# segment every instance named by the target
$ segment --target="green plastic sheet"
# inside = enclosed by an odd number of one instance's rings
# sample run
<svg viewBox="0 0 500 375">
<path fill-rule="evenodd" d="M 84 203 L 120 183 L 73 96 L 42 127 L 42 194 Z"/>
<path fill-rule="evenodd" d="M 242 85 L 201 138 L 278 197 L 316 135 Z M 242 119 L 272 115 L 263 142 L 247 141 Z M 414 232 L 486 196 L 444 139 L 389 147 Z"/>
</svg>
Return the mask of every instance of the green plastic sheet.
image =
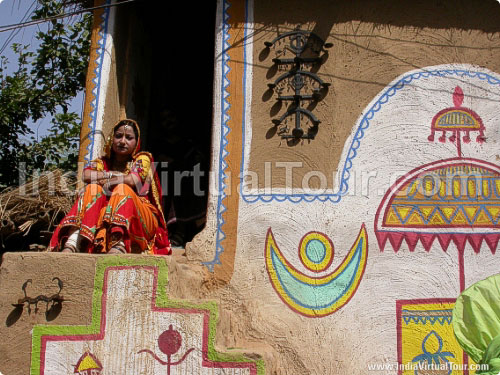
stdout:
<svg viewBox="0 0 500 375">
<path fill-rule="evenodd" d="M 478 364 L 488 364 L 488 369 L 477 371 L 476 374 L 491 375 L 498 375 L 500 371 L 500 274 L 489 277 L 474 284 L 465 290 L 458 298 L 454 307 L 452 320 L 455 337 L 461 346 L 470 357 Z"/>
</svg>

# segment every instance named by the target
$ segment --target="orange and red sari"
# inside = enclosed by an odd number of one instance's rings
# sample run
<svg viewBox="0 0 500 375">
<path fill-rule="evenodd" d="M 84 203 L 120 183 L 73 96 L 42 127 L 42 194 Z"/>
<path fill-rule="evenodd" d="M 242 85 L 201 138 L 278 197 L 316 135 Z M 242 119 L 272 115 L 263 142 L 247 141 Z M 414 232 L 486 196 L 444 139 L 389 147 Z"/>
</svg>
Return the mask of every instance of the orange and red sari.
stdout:
<svg viewBox="0 0 500 375">
<path fill-rule="evenodd" d="M 161 204 L 161 186 L 153 167 L 152 156 L 148 153 L 142 152 L 135 155 L 129 164 L 128 173 L 135 174 L 140 180 L 141 186 L 137 186 L 137 191 L 125 184 L 119 184 L 113 188 L 111 195 L 107 195 L 99 184 L 88 184 L 80 194 L 70 211 L 57 227 L 49 245 L 49 251 L 60 251 L 71 230 L 79 229 L 79 234 L 83 239 L 85 251 L 90 253 L 107 252 L 112 245 L 110 238 L 113 233 L 119 232 L 124 243 L 127 252 L 169 255 L 171 250 Z M 110 162 L 106 156 L 91 162 L 87 169 L 102 171 L 109 171 Z"/>
</svg>

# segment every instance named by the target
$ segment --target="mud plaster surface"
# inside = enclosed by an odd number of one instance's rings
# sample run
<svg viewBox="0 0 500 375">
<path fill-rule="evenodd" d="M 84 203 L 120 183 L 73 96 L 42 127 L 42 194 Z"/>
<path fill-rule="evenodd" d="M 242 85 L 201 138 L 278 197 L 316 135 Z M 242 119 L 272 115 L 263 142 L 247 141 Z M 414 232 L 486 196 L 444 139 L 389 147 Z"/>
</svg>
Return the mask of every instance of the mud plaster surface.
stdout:
<svg viewBox="0 0 500 375">
<path fill-rule="evenodd" d="M 295 176 L 294 185 L 300 187 L 302 174 L 316 168 L 327 174 L 337 166 L 344 141 L 361 112 L 376 94 L 398 75 L 417 68 L 447 63 L 467 63 L 482 66 L 496 72 L 500 71 L 499 46 L 500 9 L 496 2 L 471 1 L 457 9 L 454 2 L 420 2 L 416 5 L 388 5 L 379 1 L 351 4 L 347 2 L 341 4 L 255 1 L 255 14 L 253 104 L 252 111 L 253 133 L 250 169 L 263 175 L 264 161 L 304 161 L 308 168 Z M 458 293 L 457 279 L 451 273 L 443 277 L 442 273 L 424 272 L 426 266 L 432 271 L 431 258 L 426 258 L 418 251 L 412 254 L 386 252 L 367 266 L 366 279 L 351 302 L 334 316 L 321 320 L 311 320 L 298 315 L 286 308 L 269 285 L 262 261 L 259 268 L 249 266 L 253 259 L 237 256 L 237 271 L 229 285 L 216 288 L 205 280 L 206 268 L 182 258 L 169 258 L 169 297 L 193 300 L 217 300 L 220 310 L 216 344 L 218 350 L 240 350 L 263 355 L 269 374 L 331 374 L 337 368 L 360 370 L 356 348 L 360 340 L 376 343 L 387 342 L 387 348 L 379 351 L 394 354 L 394 316 L 385 314 L 386 305 L 392 309 L 396 298 L 426 298 L 420 280 L 426 279 L 428 288 L 439 289 L 444 296 L 452 296 Z M 7 375 L 28 373 L 31 342 L 30 329 L 35 324 L 85 324 L 89 322 L 95 263 L 95 258 L 84 256 L 77 258 L 56 253 L 45 259 L 37 254 L 8 254 L 4 258 L 0 271 L 0 316 L 5 322 L 14 307 L 10 306 L 23 296 L 21 286 L 29 277 L 34 280 L 27 290 L 30 295 L 39 295 L 39 290 L 55 292 L 57 288 L 51 277 L 58 276 L 66 283 L 62 293 L 68 299 L 58 317 L 52 322 L 46 322 L 43 303 L 38 314 L 26 312 L 12 325 L 1 324 L 0 371 Z M 264 41 L 272 40 L 278 33 L 289 30 L 300 23 L 335 45 L 329 51 L 329 58 L 318 72 L 321 78 L 332 83 L 328 96 L 313 111 L 322 122 L 316 140 L 289 147 L 274 136 L 267 140 L 265 135 L 270 126 L 270 109 L 276 100 L 262 101 L 262 95 L 273 78 L 267 78 L 271 56 L 260 61 L 259 57 Z M 371 280 L 383 277 L 387 285 L 407 284 L 405 296 L 395 296 L 389 291 L 385 299 L 374 305 L 366 305 L 374 291 L 365 286 Z M 487 272 L 494 273 L 498 265 L 486 251 L 479 257 L 466 253 L 478 263 L 467 263 L 467 274 L 472 275 L 485 264 L 496 265 Z M 456 269 L 456 255 L 451 251 L 442 255 L 447 268 Z M 273 174 L 273 186 L 283 186 L 284 178 L 282 171 L 276 169 Z M 380 319 L 364 317 L 362 312 L 368 309 L 374 317 L 380 311 Z M 382 263 L 390 263 L 397 273 L 388 273 Z M 411 268 L 412 261 L 423 263 L 417 273 Z M 321 361 L 317 353 L 330 355 L 328 361 Z M 376 362 L 384 359 L 367 355 L 363 358 Z M 343 321 L 359 321 L 358 325 L 339 324 Z"/>
<path fill-rule="evenodd" d="M 275 167 L 275 162 L 302 162 L 302 166 L 293 170 L 293 188 L 300 188 L 305 174 L 311 171 L 320 171 L 326 175 L 329 189 L 335 185 L 333 176 L 336 171 L 344 143 L 365 106 L 390 82 L 404 72 L 428 66 L 451 63 L 466 63 L 487 68 L 496 72 L 500 71 L 500 6 L 492 1 L 471 1 L 466 3 L 429 1 L 407 2 L 372 1 L 342 2 L 316 1 L 312 3 L 300 1 L 254 1 L 253 57 L 252 128 L 251 152 L 249 170 L 258 173 L 258 187 L 264 187 L 265 163 L 271 161 L 272 187 L 285 187 L 285 169 Z M 305 140 L 294 146 L 290 146 L 276 134 L 272 135 L 272 119 L 279 118 L 286 110 L 285 104 L 276 112 L 276 94 L 270 98 L 266 97 L 267 84 L 273 82 L 281 73 L 272 68 L 273 50 L 266 54 L 264 43 L 299 26 L 315 33 L 333 46 L 328 49 L 328 57 L 325 63 L 319 67 L 317 73 L 321 79 L 331 84 L 327 96 L 312 109 L 312 113 L 321 121 L 318 134 L 314 140 Z M 309 187 L 316 188 L 321 186 L 318 178 L 310 178 Z"/>
<path fill-rule="evenodd" d="M 31 331 L 34 325 L 40 324 L 49 325 L 62 325 L 89 324 L 91 320 L 91 302 L 93 291 L 96 258 L 91 256 L 53 253 L 5 253 L 0 268 L 0 342 L 0 372 L 6 375 L 24 375 L 29 374 L 31 355 Z M 38 302 L 38 313 L 33 305 L 29 314 L 26 303 L 21 315 L 15 313 L 13 305 L 20 299 L 24 297 L 22 286 L 29 278 L 33 281 L 26 287 L 27 296 L 34 298 L 40 295 L 50 296 L 58 292 L 57 282 L 51 280 L 57 276 L 63 283 L 63 288 L 60 294 L 64 299 L 60 312 L 57 316 L 47 319 L 46 315 L 47 307 L 44 302 Z"/>
<path fill-rule="evenodd" d="M 365 306 L 374 292 L 363 283 L 356 296 L 347 306 L 326 319 L 312 319 L 301 316 L 285 307 L 265 281 L 265 270 L 253 267 L 239 268 L 228 286 L 213 285 L 208 281 L 206 268 L 200 264 L 191 262 L 183 254 L 164 258 L 168 267 L 168 279 L 167 292 L 168 298 L 193 302 L 216 301 L 219 308 L 219 318 L 216 331 L 215 349 L 221 352 L 243 353 L 251 358 L 264 358 L 266 365 L 266 374 L 333 374 L 342 369 L 360 370 L 360 357 L 356 350 L 360 340 L 382 343 L 387 342 L 386 354 L 391 352 L 394 339 L 392 335 L 393 317 L 388 317 L 385 311 L 387 305 L 393 305 L 394 297 L 390 292 L 377 305 Z M 29 296 L 57 292 L 56 284 L 51 281 L 55 275 L 65 282 L 62 294 L 65 299 L 61 312 L 53 321 L 45 319 L 45 305 L 39 304 L 40 312 L 28 314 L 25 308 L 18 321 L 0 325 L 0 334 L 3 339 L 0 343 L 0 371 L 6 375 L 24 375 L 29 373 L 31 346 L 31 330 L 35 324 L 64 325 L 84 325 L 90 323 L 96 261 L 99 256 L 36 253 L 6 253 L 0 271 L 0 318 L 6 322 L 13 309 L 11 305 L 23 296 L 21 286 L 30 277 L 34 282 L 26 288 Z M 408 275 L 404 281 L 407 286 L 406 298 L 421 298 L 426 292 L 421 287 L 421 280 L 426 279 L 427 289 L 439 289 L 445 294 L 455 295 L 458 289 L 455 278 L 447 274 L 440 274 L 419 270 L 412 272 L 412 264 L 426 262 L 421 250 L 409 255 L 405 253 L 382 253 L 376 262 L 369 263 L 367 272 L 372 279 L 382 275 L 387 285 L 395 285 L 403 279 L 403 274 Z M 441 254 L 446 258 L 443 267 L 456 267 L 456 254 L 452 250 Z M 399 271 L 389 275 L 384 271 L 383 264 L 389 262 Z M 138 309 L 150 309 L 150 300 L 133 306 Z M 377 362 L 381 361 L 379 357 L 367 358 L 365 354 L 363 360 Z M 491 262 L 491 256 L 484 252 L 482 261 Z M 239 256 L 236 263 L 252 262 Z M 319 361 L 317 356 L 324 356 L 330 353 L 329 357 Z M 380 319 L 369 318 L 377 316 L 380 311 Z"/>
<path fill-rule="evenodd" d="M 0 344 L 0 372 L 6 375 L 25 375 L 30 373 L 31 350 L 32 340 L 31 333 L 34 325 L 87 325 L 91 323 L 92 296 L 94 291 L 94 282 L 96 262 L 99 256 L 82 254 L 38 253 L 5 253 L 0 269 L 0 336 L 2 340 Z M 220 321 L 217 325 L 217 333 L 215 350 L 228 353 L 246 353 L 250 358 L 259 359 L 267 350 L 267 346 L 259 341 L 263 333 L 252 334 L 250 328 L 252 321 L 249 315 L 253 311 L 244 306 L 242 300 L 236 291 L 230 287 L 216 288 L 208 282 L 206 267 L 199 264 L 189 262 L 186 256 L 177 254 L 169 257 L 160 257 L 166 261 L 169 270 L 167 290 L 169 298 L 193 302 L 216 301 L 219 306 Z M 64 283 L 61 294 L 64 298 L 61 312 L 56 316 L 47 321 L 45 303 L 38 303 L 39 310 L 35 313 L 33 305 L 30 315 L 25 307 L 20 315 L 13 316 L 14 304 L 24 296 L 21 287 L 27 279 L 33 279 L 26 289 L 28 296 L 35 297 L 41 294 L 52 295 L 58 291 L 57 283 L 51 280 L 58 276 Z M 150 309 L 151 301 L 138 299 L 133 302 L 132 309 Z M 196 337 L 202 332 L 192 332 Z M 189 330 L 184 326 L 184 333 Z M 135 258 L 142 256 L 128 256 Z M 267 357 L 271 358 L 272 352 Z"/>
</svg>

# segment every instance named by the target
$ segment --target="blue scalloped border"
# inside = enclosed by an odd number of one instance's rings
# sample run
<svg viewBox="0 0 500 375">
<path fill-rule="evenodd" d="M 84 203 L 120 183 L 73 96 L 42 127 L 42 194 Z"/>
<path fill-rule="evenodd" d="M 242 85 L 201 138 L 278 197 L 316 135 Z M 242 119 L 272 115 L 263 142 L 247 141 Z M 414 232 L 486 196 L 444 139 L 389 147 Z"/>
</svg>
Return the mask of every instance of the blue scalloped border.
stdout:
<svg viewBox="0 0 500 375">
<path fill-rule="evenodd" d="M 421 323 L 425 325 L 428 321 L 432 326 L 437 322 L 443 326 L 445 322 L 451 325 L 452 321 L 452 309 L 447 309 L 445 310 L 432 310 L 433 314 L 437 312 L 443 312 L 439 315 L 436 314 L 432 316 L 425 316 L 414 314 L 417 312 L 421 312 L 428 313 L 430 310 L 402 310 L 402 313 L 409 313 L 402 317 L 403 321 L 407 326 L 412 320 L 415 324 Z"/>
<path fill-rule="evenodd" d="M 227 209 L 223 202 L 226 197 L 225 189 L 227 186 L 225 182 L 227 176 L 225 172 L 228 166 L 226 158 L 229 154 L 226 148 L 228 144 L 227 136 L 231 130 L 228 125 L 230 118 L 228 111 L 231 106 L 228 99 L 230 95 L 227 89 L 230 83 L 228 76 L 230 69 L 228 63 L 230 59 L 228 52 L 231 46 L 229 42 L 230 35 L 229 34 L 230 27 L 228 10 L 231 6 L 226 0 L 222 0 L 222 62 L 221 107 L 221 132 L 219 158 L 217 217 L 216 250 L 213 260 L 207 262 L 203 262 L 212 273 L 216 264 L 221 264 L 220 257 L 224 249 L 220 243 L 227 237 L 221 227 L 226 223 L 222 215 Z"/>
<path fill-rule="evenodd" d="M 85 162 L 88 163 L 93 158 L 96 128 L 97 124 L 97 118 L 101 81 L 101 76 L 107 38 L 107 33 L 110 10 L 110 7 L 106 7 L 101 16 L 101 21 L 99 25 L 97 57 L 95 61 L 94 77 L 92 80 L 93 87 L 91 91 L 92 98 L 91 103 L 90 120 L 88 125 L 89 133 L 89 143 L 86 149 L 86 153 L 84 157 Z M 111 0 L 107 0 L 105 4 L 107 5 L 111 4 Z"/>
<path fill-rule="evenodd" d="M 393 96 L 400 90 L 413 81 L 422 78 L 427 78 L 431 76 L 436 76 L 441 77 L 455 75 L 462 77 L 467 76 L 473 78 L 478 78 L 493 85 L 500 85 L 500 80 L 486 73 L 459 69 L 438 69 L 436 70 L 425 70 L 412 73 L 404 76 L 385 91 L 375 103 L 371 107 L 363 117 L 351 143 L 343 169 L 341 176 L 342 176 L 338 192 L 329 194 L 244 194 L 242 189 L 243 183 L 243 173 L 240 179 L 240 193 L 243 199 L 247 203 L 254 203 L 259 201 L 267 203 L 274 201 L 279 202 L 289 201 L 293 203 L 319 201 L 324 202 L 329 201 L 333 203 L 339 203 L 342 197 L 348 193 L 349 187 L 348 183 L 353 160 L 357 155 L 357 151 L 361 144 L 361 140 L 364 136 L 364 131 L 370 126 L 370 121 L 374 116 L 389 100 Z M 244 147 L 243 149 L 242 162 L 242 167 L 244 164 Z"/>
</svg>

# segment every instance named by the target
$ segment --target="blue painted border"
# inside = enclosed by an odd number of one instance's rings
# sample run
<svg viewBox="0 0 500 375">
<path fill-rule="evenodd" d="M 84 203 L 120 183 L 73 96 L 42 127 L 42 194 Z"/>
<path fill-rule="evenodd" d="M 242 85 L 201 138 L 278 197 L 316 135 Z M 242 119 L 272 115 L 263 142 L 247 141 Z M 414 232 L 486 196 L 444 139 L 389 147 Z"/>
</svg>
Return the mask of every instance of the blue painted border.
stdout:
<svg viewBox="0 0 500 375">
<path fill-rule="evenodd" d="M 223 202 L 226 197 L 225 189 L 227 186 L 225 182 L 227 177 L 226 170 L 228 166 L 226 158 L 229 154 L 226 148 L 228 144 L 227 136 L 231 130 L 228 125 L 230 118 L 228 111 L 231 106 L 228 99 L 230 94 L 227 90 L 230 83 L 228 75 L 230 71 L 229 62 L 230 58 L 228 52 L 231 46 L 229 42 L 230 35 L 229 34 L 230 26 L 228 22 L 230 18 L 228 12 L 230 5 L 226 0 L 222 0 L 222 55 L 221 72 L 222 76 L 221 89 L 221 131 L 219 155 L 218 178 L 218 190 L 217 213 L 216 250 L 213 260 L 202 263 L 213 273 L 215 264 L 221 264 L 220 257 L 224 250 L 221 243 L 226 237 L 221 227 L 226 223 L 222 215 L 227 209 Z M 248 1 L 246 1 L 246 8 L 248 5 Z M 245 37 L 247 32 L 245 28 Z"/>
<path fill-rule="evenodd" d="M 453 310 L 452 309 L 448 309 L 444 310 L 402 310 L 402 314 L 405 313 L 409 313 L 401 318 L 407 326 L 412 320 L 415 324 L 421 323 L 425 325 L 429 321 L 432 326 L 437 322 L 443 326 L 445 322 L 451 325 L 452 321 L 452 315 L 450 315 Z M 430 311 L 438 313 L 442 313 L 443 314 L 438 314 L 431 316 L 427 316 L 415 315 L 411 314 L 417 311 L 419 312 L 423 311 L 427 313 Z"/>
<path fill-rule="evenodd" d="M 423 78 L 427 78 L 432 76 L 439 77 L 452 76 L 476 78 L 487 82 L 492 85 L 500 85 L 500 80 L 486 73 L 459 69 L 437 69 L 435 70 L 424 70 L 411 73 L 404 76 L 385 91 L 371 107 L 363 117 L 353 137 L 341 175 L 340 187 L 336 193 L 326 194 L 244 194 L 243 189 L 243 172 L 240 177 L 240 195 L 246 203 L 253 203 L 261 201 L 267 203 L 274 201 L 279 202 L 289 201 L 293 203 L 319 201 L 324 202 L 339 203 L 343 196 L 347 195 L 349 190 L 348 182 L 350 177 L 353 161 L 356 156 L 366 129 L 370 126 L 370 122 L 378 111 L 400 90 L 414 81 Z M 244 165 L 245 151 L 243 146 L 242 155 L 242 169 Z"/>
<path fill-rule="evenodd" d="M 221 132 L 219 158 L 218 186 L 217 217 L 216 248 L 216 252 L 213 260 L 204 263 L 212 273 L 216 264 L 221 264 L 220 260 L 220 256 L 224 250 L 221 243 L 226 237 L 221 227 L 226 223 L 222 215 L 227 209 L 223 202 L 226 197 L 225 189 L 227 186 L 225 182 L 227 177 L 226 170 L 228 166 L 226 159 L 229 153 L 226 148 L 228 144 L 227 136 L 230 131 L 228 124 L 230 118 L 228 111 L 230 107 L 228 87 L 230 83 L 228 76 L 230 71 L 228 50 L 231 47 L 229 43 L 229 30 L 230 30 L 228 9 L 231 7 L 227 0 L 222 0 L 222 59 L 221 110 Z M 90 121 L 88 125 L 89 133 L 89 144 L 86 148 L 86 153 L 84 159 L 87 164 L 93 157 L 97 121 L 97 117 L 101 84 L 101 78 L 107 35 L 110 8 L 108 6 L 103 13 L 99 27 L 97 57 L 95 61 L 94 78 L 91 80 L 94 85 L 91 91 L 93 97 L 91 103 Z M 246 15 L 248 15 L 248 1 L 246 1 Z M 112 0 L 107 0 L 106 5 L 110 4 Z M 247 35 L 247 29 L 245 29 L 245 38 Z M 246 73 L 244 80 L 246 80 Z"/>
<path fill-rule="evenodd" d="M 93 72 L 95 75 L 91 82 L 95 85 L 90 92 L 93 97 L 91 103 L 90 120 L 88 125 L 89 133 L 89 144 L 86 148 L 87 151 L 84 157 L 86 163 L 90 162 L 93 158 L 95 138 L 97 122 L 97 117 L 101 84 L 101 76 L 107 38 L 108 24 L 110 11 L 110 7 L 106 7 L 101 16 L 101 21 L 99 25 L 97 57 L 95 61 L 95 68 Z M 111 4 L 111 0 L 107 0 L 106 5 Z"/>
</svg>

